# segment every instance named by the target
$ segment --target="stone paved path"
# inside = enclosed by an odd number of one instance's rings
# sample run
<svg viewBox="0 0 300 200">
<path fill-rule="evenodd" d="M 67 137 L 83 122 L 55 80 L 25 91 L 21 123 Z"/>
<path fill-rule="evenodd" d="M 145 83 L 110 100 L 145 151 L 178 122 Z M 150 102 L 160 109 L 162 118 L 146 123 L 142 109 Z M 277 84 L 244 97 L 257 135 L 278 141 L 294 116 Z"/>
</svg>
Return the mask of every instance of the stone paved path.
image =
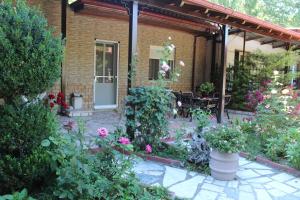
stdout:
<svg viewBox="0 0 300 200">
<path fill-rule="evenodd" d="M 230 181 L 220 181 L 216 180 L 210 176 L 188 171 L 184 169 L 175 168 L 150 161 L 138 161 L 134 168 L 134 171 L 141 182 L 147 185 L 160 185 L 175 193 L 176 197 L 197 200 L 300 200 L 300 179 L 283 172 L 271 168 L 242 158 L 240 158 L 240 165 L 236 180 Z"/>
</svg>

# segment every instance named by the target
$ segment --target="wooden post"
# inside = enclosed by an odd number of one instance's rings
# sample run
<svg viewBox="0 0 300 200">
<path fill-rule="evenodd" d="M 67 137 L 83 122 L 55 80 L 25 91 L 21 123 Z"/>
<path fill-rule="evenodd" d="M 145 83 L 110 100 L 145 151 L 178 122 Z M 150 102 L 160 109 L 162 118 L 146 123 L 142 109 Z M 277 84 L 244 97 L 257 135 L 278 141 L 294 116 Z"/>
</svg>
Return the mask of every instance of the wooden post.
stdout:
<svg viewBox="0 0 300 200">
<path fill-rule="evenodd" d="M 134 69 L 136 62 L 137 44 L 138 24 L 138 2 L 136 1 L 132 1 L 127 3 L 129 8 L 128 12 L 129 16 L 129 34 L 128 55 L 128 79 L 127 92 L 129 96 L 130 94 L 130 89 L 132 86 L 132 81 L 134 73 Z M 126 127 L 126 131 L 129 136 L 129 140 L 134 140 L 134 131 L 132 126 L 127 123 Z M 132 121 L 134 118 L 134 114 L 133 114 L 125 116 L 127 117 L 126 121 Z M 127 101 L 126 106 L 130 106 L 134 111 L 134 105 L 130 105 Z"/>
<path fill-rule="evenodd" d="M 213 35 L 212 40 L 212 47 L 211 62 L 211 66 L 210 79 L 212 83 L 216 83 L 218 82 L 214 82 L 217 80 L 213 80 L 213 79 L 215 75 L 213 74 L 216 74 L 216 35 Z"/>
<path fill-rule="evenodd" d="M 129 30 L 129 34 L 128 53 L 128 81 L 127 90 L 129 95 L 129 91 L 132 85 L 133 74 L 134 68 L 136 58 L 135 58 L 137 51 L 137 44 L 138 24 L 138 2 L 136 1 L 130 1 L 132 2 L 128 2 L 129 6 Z"/>
<path fill-rule="evenodd" d="M 244 31 L 244 36 L 243 41 L 244 39 L 243 44 L 243 54 L 242 61 L 242 65 L 244 68 L 245 55 L 246 41 L 246 31 Z"/>
<path fill-rule="evenodd" d="M 196 66 L 195 68 L 196 64 L 196 49 L 197 37 L 199 36 L 194 36 L 193 49 L 193 56 L 192 71 L 192 91 L 195 92 L 195 70 Z"/>
<path fill-rule="evenodd" d="M 66 47 L 66 40 L 67 32 L 66 34 L 67 24 L 67 0 L 61 0 L 61 38 L 63 42 L 63 43 Z M 63 83 L 64 85 L 63 78 L 63 73 L 64 61 L 62 61 L 61 66 L 60 88 L 60 92 L 65 92 L 64 90 Z"/>
<path fill-rule="evenodd" d="M 225 98 L 226 80 L 226 74 L 227 56 L 227 52 L 228 34 L 228 25 L 223 25 L 222 28 L 222 42 L 221 61 L 221 76 L 220 89 L 220 93 L 219 98 L 220 96 L 218 110 L 217 121 L 218 123 L 222 123 L 224 118 L 224 112 Z"/>
</svg>

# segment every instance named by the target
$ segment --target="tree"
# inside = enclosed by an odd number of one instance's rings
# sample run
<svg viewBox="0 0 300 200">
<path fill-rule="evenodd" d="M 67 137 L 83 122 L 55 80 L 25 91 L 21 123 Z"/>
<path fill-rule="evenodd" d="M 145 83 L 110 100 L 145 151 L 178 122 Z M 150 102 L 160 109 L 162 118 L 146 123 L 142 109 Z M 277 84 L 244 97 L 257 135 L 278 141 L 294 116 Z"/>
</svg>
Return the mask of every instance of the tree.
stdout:
<svg viewBox="0 0 300 200">
<path fill-rule="evenodd" d="M 235 10 L 260 18 L 285 27 L 300 27 L 300 0 L 279 0 L 281 1 L 275 0 L 209 0 L 215 3 L 217 3 L 226 7 L 229 7 Z"/>
</svg>

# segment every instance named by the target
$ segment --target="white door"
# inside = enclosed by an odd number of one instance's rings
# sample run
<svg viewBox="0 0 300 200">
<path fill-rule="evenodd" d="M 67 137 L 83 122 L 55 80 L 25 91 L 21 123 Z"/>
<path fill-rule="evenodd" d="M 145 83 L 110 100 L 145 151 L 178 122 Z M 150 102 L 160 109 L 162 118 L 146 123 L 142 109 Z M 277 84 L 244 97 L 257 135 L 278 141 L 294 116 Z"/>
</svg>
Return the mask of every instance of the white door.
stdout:
<svg viewBox="0 0 300 200">
<path fill-rule="evenodd" d="M 96 41 L 95 56 L 95 65 L 94 88 L 94 105 L 95 109 L 108 108 L 117 108 L 117 102 L 118 70 L 118 61 L 119 47 L 118 43 L 114 42 L 102 41 Z"/>
</svg>

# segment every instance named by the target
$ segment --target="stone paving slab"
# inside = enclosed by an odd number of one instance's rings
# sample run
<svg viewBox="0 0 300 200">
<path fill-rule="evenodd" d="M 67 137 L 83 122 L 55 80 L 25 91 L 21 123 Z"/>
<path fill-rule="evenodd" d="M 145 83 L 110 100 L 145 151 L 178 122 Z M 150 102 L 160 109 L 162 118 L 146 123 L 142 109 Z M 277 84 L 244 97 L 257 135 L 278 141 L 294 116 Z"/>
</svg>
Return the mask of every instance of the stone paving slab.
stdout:
<svg viewBox="0 0 300 200">
<path fill-rule="evenodd" d="M 137 162 L 134 168 L 134 171 L 142 183 L 150 185 L 163 186 L 167 188 L 170 192 L 174 192 L 177 197 L 186 199 L 201 200 L 300 200 L 300 179 L 288 174 L 257 163 L 240 157 L 240 167 L 236 179 L 232 181 L 222 181 L 216 180 L 210 176 L 201 174 L 183 169 L 179 169 L 151 161 L 145 161 L 141 160 Z"/>
</svg>

